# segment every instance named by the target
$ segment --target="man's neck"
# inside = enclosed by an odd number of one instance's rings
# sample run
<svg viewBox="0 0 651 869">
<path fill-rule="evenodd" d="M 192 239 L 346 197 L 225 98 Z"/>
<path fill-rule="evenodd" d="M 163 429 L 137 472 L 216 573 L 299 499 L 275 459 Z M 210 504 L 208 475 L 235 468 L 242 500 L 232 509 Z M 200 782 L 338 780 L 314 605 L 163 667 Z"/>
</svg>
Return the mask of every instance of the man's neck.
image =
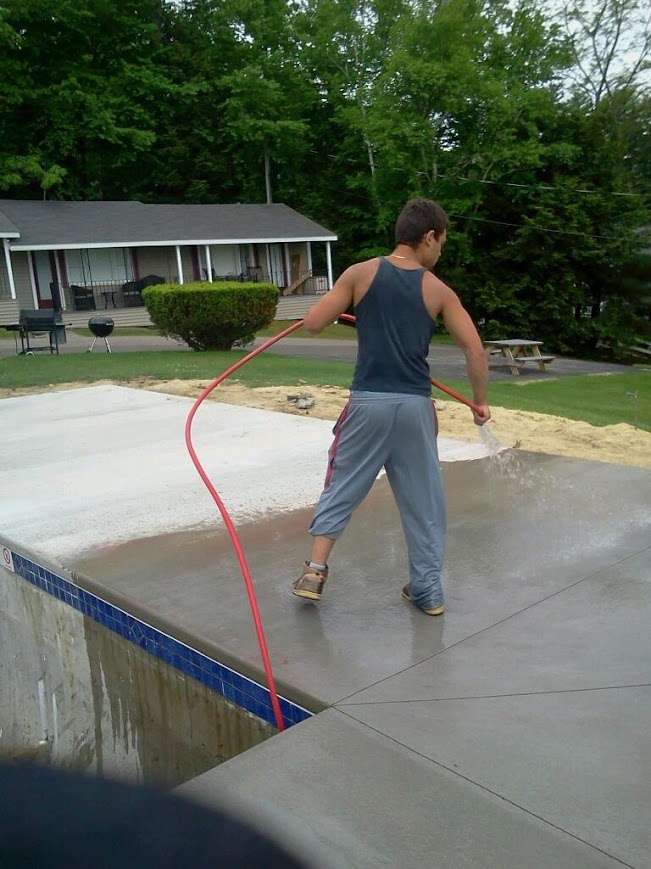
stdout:
<svg viewBox="0 0 651 869">
<path fill-rule="evenodd" d="M 423 264 L 421 263 L 416 250 L 405 244 L 398 244 L 392 253 L 387 256 L 395 261 L 400 261 L 409 262 L 422 267 Z"/>
</svg>

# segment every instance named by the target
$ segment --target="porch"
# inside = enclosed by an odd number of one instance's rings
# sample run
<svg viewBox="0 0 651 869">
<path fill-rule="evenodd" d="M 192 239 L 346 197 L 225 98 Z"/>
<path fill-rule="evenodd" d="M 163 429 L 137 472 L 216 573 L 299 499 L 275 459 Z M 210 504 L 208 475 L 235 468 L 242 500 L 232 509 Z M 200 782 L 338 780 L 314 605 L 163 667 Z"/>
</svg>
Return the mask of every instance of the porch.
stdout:
<svg viewBox="0 0 651 869">
<path fill-rule="evenodd" d="M 130 281 L 125 283 L 115 282 L 101 282 L 90 285 L 73 284 L 58 288 L 55 283 L 51 285 L 53 307 L 61 308 L 63 323 L 70 328 L 85 328 L 90 317 L 100 314 L 109 316 L 113 319 L 116 328 L 149 327 L 153 325 L 141 294 L 140 282 Z M 327 275 L 309 273 L 302 276 L 280 292 L 275 320 L 302 319 L 310 308 L 327 290 Z M 0 326 L 19 322 L 20 309 L 28 307 L 20 301 L 12 299 L 0 296 Z M 212 281 L 241 280 L 252 280 L 241 275 L 214 276 Z M 261 272 L 254 280 L 266 281 L 270 278 Z"/>
</svg>

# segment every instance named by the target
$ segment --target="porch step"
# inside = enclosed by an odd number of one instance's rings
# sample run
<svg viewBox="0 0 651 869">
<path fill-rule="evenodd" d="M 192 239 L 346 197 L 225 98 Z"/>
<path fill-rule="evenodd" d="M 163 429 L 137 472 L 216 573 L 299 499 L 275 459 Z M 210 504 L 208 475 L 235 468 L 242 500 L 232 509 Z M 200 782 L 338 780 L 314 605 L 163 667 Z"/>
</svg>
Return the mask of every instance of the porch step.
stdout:
<svg viewBox="0 0 651 869">
<path fill-rule="evenodd" d="M 73 312 L 65 311 L 62 316 L 65 323 L 75 328 L 87 328 L 88 320 L 94 316 L 108 316 L 113 319 L 116 328 L 137 327 L 147 327 L 153 325 L 146 307 L 128 308 L 114 308 L 100 309 L 95 311 Z M 302 319 L 313 304 L 318 300 L 319 296 L 318 295 L 301 296 L 281 297 L 278 302 L 275 320 Z"/>
<path fill-rule="evenodd" d="M 113 319 L 116 328 L 137 327 L 149 327 L 153 325 L 146 307 L 126 308 L 110 308 L 79 312 L 69 311 L 63 311 L 62 316 L 63 322 L 73 328 L 87 328 L 89 318 L 97 316 L 107 316 Z"/>
<path fill-rule="evenodd" d="M 292 296 L 280 297 L 277 308 L 275 320 L 302 319 L 310 308 L 317 302 L 320 296 L 316 295 L 303 295 L 301 296 Z"/>
</svg>

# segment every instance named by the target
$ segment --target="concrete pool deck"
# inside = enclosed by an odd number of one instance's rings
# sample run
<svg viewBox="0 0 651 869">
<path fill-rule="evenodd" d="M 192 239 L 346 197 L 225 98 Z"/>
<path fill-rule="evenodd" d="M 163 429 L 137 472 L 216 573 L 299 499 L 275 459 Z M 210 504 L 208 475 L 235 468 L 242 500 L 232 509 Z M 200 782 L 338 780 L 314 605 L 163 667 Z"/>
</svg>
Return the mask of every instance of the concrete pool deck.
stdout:
<svg viewBox="0 0 651 869">
<path fill-rule="evenodd" d="M 322 482 L 332 422 L 209 403 L 196 416 L 196 448 L 238 526 L 253 575 L 279 690 L 318 714 L 181 787 L 181 792 L 207 801 L 254 796 L 287 812 L 337 865 L 359 867 L 651 867 L 651 471 L 513 451 L 488 459 L 479 445 L 440 444 L 450 514 L 445 578 L 448 611 L 439 619 L 429 619 L 399 598 L 407 560 L 399 521 L 385 478 L 378 481 L 335 551 L 325 598 L 318 606 L 300 601 L 288 592 L 308 545 L 307 525 Z M 83 574 L 148 618 L 261 679 L 258 648 L 239 571 L 215 508 L 185 453 L 182 430 L 191 400 L 114 386 L 8 399 L 0 404 L 2 430 L 0 529 L 16 543 Z"/>
</svg>

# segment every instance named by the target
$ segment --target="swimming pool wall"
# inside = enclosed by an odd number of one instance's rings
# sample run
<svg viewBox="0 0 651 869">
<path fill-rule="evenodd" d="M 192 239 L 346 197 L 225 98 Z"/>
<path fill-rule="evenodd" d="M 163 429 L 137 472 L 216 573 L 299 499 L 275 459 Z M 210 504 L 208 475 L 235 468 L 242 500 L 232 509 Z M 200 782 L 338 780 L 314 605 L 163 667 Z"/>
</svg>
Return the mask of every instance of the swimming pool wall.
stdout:
<svg viewBox="0 0 651 869">
<path fill-rule="evenodd" d="M 244 674 L 128 611 L 123 599 L 120 606 L 100 593 L 91 579 L 48 564 L 46 560 L 7 541 L 0 541 L 3 568 L 0 572 L 0 612 L 5 623 L 0 636 L 0 751 L 4 754 L 36 749 L 56 762 L 145 780 L 161 778 L 173 785 L 189 778 L 273 735 L 275 719 L 268 689 Z M 279 700 L 287 727 L 311 716 L 308 710 L 282 696 Z"/>
</svg>

